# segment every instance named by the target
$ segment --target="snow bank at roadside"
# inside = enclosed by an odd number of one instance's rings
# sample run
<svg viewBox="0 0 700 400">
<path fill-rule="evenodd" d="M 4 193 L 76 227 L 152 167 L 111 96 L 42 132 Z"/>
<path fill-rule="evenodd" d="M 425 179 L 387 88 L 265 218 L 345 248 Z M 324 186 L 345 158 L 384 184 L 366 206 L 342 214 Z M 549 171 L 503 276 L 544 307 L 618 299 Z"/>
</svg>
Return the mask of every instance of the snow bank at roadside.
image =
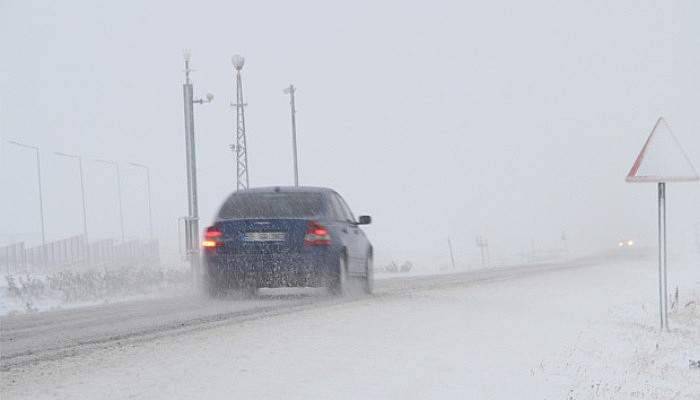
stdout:
<svg viewBox="0 0 700 400">
<path fill-rule="evenodd" d="M 139 267 L 110 270 L 62 271 L 51 274 L 22 274 L 4 275 L 0 281 L 0 316 L 4 315 L 81 307 L 112 302 L 131 300 L 159 295 L 188 286 L 189 274 L 186 270 Z"/>
</svg>

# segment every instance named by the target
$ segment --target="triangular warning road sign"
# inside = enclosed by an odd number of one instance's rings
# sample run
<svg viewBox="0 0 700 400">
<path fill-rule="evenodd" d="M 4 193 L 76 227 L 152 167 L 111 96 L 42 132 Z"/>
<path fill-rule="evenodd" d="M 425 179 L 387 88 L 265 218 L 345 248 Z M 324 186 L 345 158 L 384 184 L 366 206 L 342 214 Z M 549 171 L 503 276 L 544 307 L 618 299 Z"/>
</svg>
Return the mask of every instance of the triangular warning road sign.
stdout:
<svg viewBox="0 0 700 400">
<path fill-rule="evenodd" d="M 659 117 L 653 129 L 626 178 L 626 182 L 664 182 L 697 181 L 700 177 L 666 122 L 663 117 Z"/>
</svg>

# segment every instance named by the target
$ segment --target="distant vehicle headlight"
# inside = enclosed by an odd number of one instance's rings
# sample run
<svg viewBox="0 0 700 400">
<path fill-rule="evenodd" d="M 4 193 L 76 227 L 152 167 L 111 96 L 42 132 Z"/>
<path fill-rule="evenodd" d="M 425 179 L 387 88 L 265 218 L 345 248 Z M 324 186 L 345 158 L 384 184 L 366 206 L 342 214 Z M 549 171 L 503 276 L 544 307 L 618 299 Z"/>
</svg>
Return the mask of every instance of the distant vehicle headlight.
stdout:
<svg viewBox="0 0 700 400">
<path fill-rule="evenodd" d="M 632 240 L 628 240 L 627 242 L 627 246 L 632 246 L 636 243 Z"/>
</svg>

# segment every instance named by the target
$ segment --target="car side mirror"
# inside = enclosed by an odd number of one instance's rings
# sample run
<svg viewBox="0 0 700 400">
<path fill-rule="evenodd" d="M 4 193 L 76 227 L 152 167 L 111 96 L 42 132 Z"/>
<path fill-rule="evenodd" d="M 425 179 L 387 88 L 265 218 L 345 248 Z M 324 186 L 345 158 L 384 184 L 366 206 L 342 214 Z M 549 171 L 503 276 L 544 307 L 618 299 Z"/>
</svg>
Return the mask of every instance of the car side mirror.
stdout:
<svg viewBox="0 0 700 400">
<path fill-rule="evenodd" d="M 371 216 L 363 215 L 359 217 L 358 225 L 366 225 L 371 224 L 372 221 Z"/>
</svg>

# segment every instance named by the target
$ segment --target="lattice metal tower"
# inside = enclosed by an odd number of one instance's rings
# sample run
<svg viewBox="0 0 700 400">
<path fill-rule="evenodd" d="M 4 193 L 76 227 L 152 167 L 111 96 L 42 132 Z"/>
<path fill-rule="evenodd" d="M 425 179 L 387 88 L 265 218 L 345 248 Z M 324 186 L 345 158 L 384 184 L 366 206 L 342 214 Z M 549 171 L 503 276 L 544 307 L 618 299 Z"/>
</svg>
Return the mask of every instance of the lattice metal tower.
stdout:
<svg viewBox="0 0 700 400">
<path fill-rule="evenodd" d="M 236 161 L 237 183 L 237 190 L 246 189 L 249 187 L 248 163 L 245 124 L 244 108 L 246 105 L 243 99 L 243 91 L 242 86 L 241 73 L 244 63 L 244 57 L 235 54 L 232 58 L 232 62 L 235 69 L 236 79 L 236 101 L 234 105 L 236 108 L 236 132 L 235 136 L 236 142 L 230 146 L 235 155 Z"/>
</svg>

